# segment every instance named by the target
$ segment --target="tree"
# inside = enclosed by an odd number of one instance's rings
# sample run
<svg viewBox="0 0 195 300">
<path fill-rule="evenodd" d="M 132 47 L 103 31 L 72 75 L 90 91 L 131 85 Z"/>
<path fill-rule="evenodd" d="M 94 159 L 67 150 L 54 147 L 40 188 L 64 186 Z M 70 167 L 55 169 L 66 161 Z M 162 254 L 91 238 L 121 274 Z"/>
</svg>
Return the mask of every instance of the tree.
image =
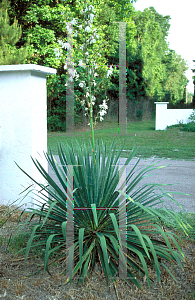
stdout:
<svg viewBox="0 0 195 300">
<path fill-rule="evenodd" d="M 18 28 L 18 22 L 15 17 L 13 25 L 10 25 L 9 18 L 7 11 L 7 6 L 8 8 L 9 4 L 7 0 L 3 0 L 0 4 L 0 65 L 4 65 L 19 64 L 25 63 L 27 61 L 26 58 L 29 58 L 31 54 L 30 43 L 29 45 L 30 40 L 28 40 L 28 42 L 25 46 L 18 49 L 15 45 L 21 37 L 22 35 L 22 30 L 20 25 Z"/>
<path fill-rule="evenodd" d="M 66 81 L 66 72 L 64 69 L 64 65 L 67 53 L 65 49 L 60 49 L 58 42 L 60 39 L 66 42 L 66 22 L 75 18 L 83 21 L 83 16 L 80 11 L 84 6 L 84 1 L 79 0 L 69 1 L 36 0 L 32 1 L 20 0 L 15 1 L 11 0 L 11 5 L 9 12 L 13 19 L 16 15 L 24 29 L 22 39 L 18 42 L 18 46 L 22 45 L 26 40 L 28 36 L 31 38 L 31 45 L 33 52 L 33 56 L 29 59 L 31 63 L 57 68 L 57 75 L 48 76 L 47 85 L 48 89 L 47 93 L 48 97 L 48 125 L 51 124 L 53 130 L 64 130 L 66 110 L 66 89 L 65 85 Z M 105 48 L 105 54 L 102 58 L 102 64 L 109 64 L 108 58 L 118 53 L 119 49 L 118 39 L 119 25 L 111 22 L 117 22 L 125 20 L 129 20 L 129 16 L 134 9 L 132 4 L 128 3 L 124 0 L 119 1 L 117 0 L 94 0 L 90 3 L 95 7 L 97 15 L 97 20 L 94 24 L 94 28 L 98 28 L 98 33 L 100 37 L 99 42 L 100 46 L 106 43 Z M 81 35 L 74 38 L 74 48 L 75 56 L 81 58 L 83 54 L 80 47 L 83 42 L 82 36 L 85 31 L 81 31 Z M 135 29 L 132 21 L 128 26 L 128 45 L 134 42 L 133 37 Z M 82 89 L 78 86 L 80 82 L 75 82 L 75 99 L 82 96 Z M 82 111 L 79 101 L 75 101 L 75 118 Z M 97 99 L 100 103 L 105 98 L 104 87 L 102 87 Z M 59 48 L 62 55 L 60 60 L 56 59 L 54 51 L 55 48 Z M 105 76 L 103 65 L 100 76 Z M 115 78 L 119 77 L 116 71 Z"/>
<path fill-rule="evenodd" d="M 182 99 L 183 97 L 183 91 L 188 81 L 184 73 L 188 69 L 185 61 L 172 50 L 170 50 L 166 40 L 170 26 L 169 22 L 170 20 L 170 16 L 163 16 L 157 13 L 153 6 L 142 11 L 137 11 L 133 19 L 135 22 L 137 29 L 136 39 L 138 45 L 141 45 L 141 55 L 143 62 L 143 69 L 142 73 L 144 80 L 145 78 L 146 94 L 150 97 L 155 97 L 155 101 L 163 101 L 165 100 L 174 103 Z"/>
<path fill-rule="evenodd" d="M 187 84 L 189 82 L 187 78 L 184 74 L 187 69 L 188 69 L 187 64 L 181 56 L 177 54 L 174 50 L 169 50 L 164 58 L 163 63 L 165 64 L 167 77 L 164 87 L 165 90 L 170 92 L 171 96 L 170 102 L 174 104 L 175 104 L 180 101 L 184 98 L 184 91 Z"/>
<path fill-rule="evenodd" d="M 193 103 L 193 107 L 195 107 L 195 76 L 192 76 L 194 87 L 194 93 L 192 103 Z M 193 73 L 195 73 L 195 69 L 191 69 Z M 195 62 L 195 60 L 192 61 Z"/>
<path fill-rule="evenodd" d="M 146 82 L 146 92 L 148 96 L 152 97 L 156 96 L 158 99 L 162 99 L 165 95 L 162 84 L 166 77 L 165 67 L 162 63 L 162 58 L 165 52 L 168 48 L 165 38 L 168 30 L 170 26 L 168 23 L 170 18 L 167 15 L 164 19 L 162 15 L 157 13 L 153 7 L 150 7 L 142 12 L 140 11 L 136 12 L 134 19 L 137 29 L 137 34 L 136 36 L 138 45 L 141 45 L 141 54 L 143 62 L 143 76 Z"/>
</svg>

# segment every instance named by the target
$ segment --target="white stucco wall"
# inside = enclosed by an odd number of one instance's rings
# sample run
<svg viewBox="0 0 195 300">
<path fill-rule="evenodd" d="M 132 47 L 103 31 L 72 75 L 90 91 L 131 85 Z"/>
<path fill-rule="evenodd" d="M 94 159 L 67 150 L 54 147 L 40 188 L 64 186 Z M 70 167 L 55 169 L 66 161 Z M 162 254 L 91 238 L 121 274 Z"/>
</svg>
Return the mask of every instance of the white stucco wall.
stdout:
<svg viewBox="0 0 195 300">
<path fill-rule="evenodd" d="M 189 117 L 192 114 L 193 110 L 194 109 L 167 109 L 167 104 L 170 102 L 155 102 L 156 106 L 156 115 L 155 126 L 155 130 L 165 130 L 167 126 L 176 125 L 174 124 L 179 124 L 179 122 L 186 124 L 189 122 L 190 122 Z"/>
<path fill-rule="evenodd" d="M 156 106 L 156 115 L 155 130 L 162 130 L 166 128 L 167 120 L 167 104 L 170 102 L 155 102 Z"/>
<path fill-rule="evenodd" d="M 192 114 L 193 110 L 194 109 L 167 109 L 167 126 L 170 126 L 175 124 L 179 124 L 179 122 L 186 124 L 190 122 L 189 117 Z"/>
<path fill-rule="evenodd" d="M 47 171 L 48 165 L 44 155 L 43 151 L 47 152 L 47 99 L 46 74 L 55 74 L 56 70 L 51 68 L 28 64 L 26 65 L 20 65 L 0 66 L 0 154 L 0 204 L 9 205 L 18 198 L 17 205 L 25 194 L 19 195 L 23 190 L 34 182 L 24 174 L 16 165 L 14 161 L 26 172 L 39 183 L 46 184 L 42 176 L 34 165 L 30 156 L 39 161 Z M 32 201 L 32 194 L 21 203 Z M 33 188 L 37 188 L 35 184 Z"/>
</svg>

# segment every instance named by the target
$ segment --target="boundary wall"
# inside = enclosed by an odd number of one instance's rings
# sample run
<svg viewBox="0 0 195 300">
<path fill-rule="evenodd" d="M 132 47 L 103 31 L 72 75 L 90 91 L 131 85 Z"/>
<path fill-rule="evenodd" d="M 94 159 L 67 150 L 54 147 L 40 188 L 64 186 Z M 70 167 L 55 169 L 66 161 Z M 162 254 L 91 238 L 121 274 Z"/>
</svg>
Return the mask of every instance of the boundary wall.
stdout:
<svg viewBox="0 0 195 300">
<path fill-rule="evenodd" d="M 176 125 L 174 124 L 179 124 L 179 122 L 181 122 L 185 124 L 190 122 L 189 118 L 193 111 L 193 109 L 167 109 L 167 104 L 169 104 L 169 102 L 154 102 L 156 105 L 156 113 L 155 130 L 165 130 L 167 126 Z"/>
</svg>

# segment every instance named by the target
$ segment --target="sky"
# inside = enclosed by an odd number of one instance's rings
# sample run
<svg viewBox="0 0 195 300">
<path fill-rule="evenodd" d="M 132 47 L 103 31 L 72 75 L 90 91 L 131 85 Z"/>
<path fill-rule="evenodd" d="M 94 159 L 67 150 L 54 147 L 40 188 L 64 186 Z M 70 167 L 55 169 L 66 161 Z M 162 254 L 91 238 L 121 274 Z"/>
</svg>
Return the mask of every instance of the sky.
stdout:
<svg viewBox="0 0 195 300">
<path fill-rule="evenodd" d="M 194 30 L 195 8 L 195 0 L 187 0 L 183 1 L 175 0 L 137 0 L 137 2 L 132 4 L 136 10 L 142 11 L 146 8 L 153 6 L 158 13 L 164 16 L 168 15 L 171 17 L 170 24 L 169 34 L 167 38 L 167 42 L 169 43 L 169 48 L 176 51 L 175 52 L 179 55 L 186 61 L 188 62 L 189 69 L 185 73 L 186 77 L 188 78 L 189 82 L 187 86 L 188 92 L 194 93 L 194 88 L 192 76 L 195 76 L 191 70 L 192 68 L 195 69 L 195 63 L 191 60 L 195 60 L 195 41 Z"/>
</svg>

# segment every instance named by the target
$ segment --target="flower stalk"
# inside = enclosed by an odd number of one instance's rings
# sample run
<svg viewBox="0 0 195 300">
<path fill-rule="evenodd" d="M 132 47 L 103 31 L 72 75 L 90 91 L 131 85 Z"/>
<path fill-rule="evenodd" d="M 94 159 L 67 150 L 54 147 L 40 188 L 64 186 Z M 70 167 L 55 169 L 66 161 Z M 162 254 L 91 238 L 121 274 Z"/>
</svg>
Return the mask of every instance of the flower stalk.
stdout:
<svg viewBox="0 0 195 300">
<path fill-rule="evenodd" d="M 93 110 L 92 103 L 91 86 L 91 80 L 89 72 L 89 65 L 88 67 L 87 62 L 85 59 L 85 64 L 87 67 L 88 79 L 88 83 L 90 99 L 89 107 L 90 111 L 90 119 L 91 133 L 91 137 L 93 153 L 93 158 L 96 165 L 96 161 L 95 156 L 96 158 L 95 151 L 95 139 L 94 135 L 93 118 Z M 85 24 L 86 20 L 86 11 L 85 11 L 84 16 L 84 28 L 86 28 Z M 86 47 L 86 29 L 85 31 L 85 49 Z M 86 0 L 85 1 L 85 10 L 86 10 Z"/>
<path fill-rule="evenodd" d="M 89 106 L 90 110 L 90 119 L 91 133 L 92 145 L 93 153 L 93 157 L 96 165 L 96 161 L 95 156 L 96 158 L 95 151 L 95 142 L 94 133 L 93 118 L 93 110 L 92 103 L 91 88 L 90 79 L 89 68 L 87 65 L 88 77 L 88 84 L 89 88 L 90 102 L 89 104 L 90 108 Z"/>
<path fill-rule="evenodd" d="M 79 84 L 80 87 L 85 89 L 86 93 L 85 98 L 80 102 L 83 107 L 86 103 L 88 107 L 85 107 L 85 111 L 84 116 L 88 115 L 90 123 L 87 125 L 91 125 L 91 140 L 92 144 L 93 156 L 95 164 L 96 164 L 96 155 L 95 144 L 94 131 L 96 123 L 96 118 L 97 120 L 99 114 L 100 121 L 103 121 L 103 117 L 107 112 L 108 107 L 106 103 L 107 99 L 103 100 L 103 104 L 99 105 L 100 109 L 96 117 L 93 123 L 93 106 L 95 103 L 96 97 L 93 95 L 92 97 L 92 87 L 94 84 L 94 88 L 97 84 L 94 79 L 92 84 L 91 80 L 95 78 L 99 74 L 92 72 L 94 71 L 93 67 L 95 63 L 95 69 L 98 68 L 98 64 L 94 61 L 90 68 L 88 53 L 87 48 L 87 43 L 92 44 L 96 42 L 95 37 L 98 39 L 99 35 L 95 33 L 96 29 L 93 30 L 92 37 L 93 39 L 86 40 L 86 32 L 91 32 L 92 28 L 93 19 L 95 15 L 92 13 L 89 14 L 89 18 L 88 22 L 89 26 L 86 26 L 87 20 L 86 16 L 86 12 L 93 10 L 95 13 L 93 5 L 90 5 L 87 9 L 86 4 L 86 0 L 85 1 L 85 9 L 81 11 L 84 15 L 84 44 L 80 47 L 84 52 L 84 65 L 80 58 L 78 66 L 85 68 L 87 67 L 87 76 L 88 88 L 86 85 L 85 81 L 81 81 Z M 76 70 L 70 68 L 67 71 L 73 76 L 69 79 L 72 81 L 75 76 L 77 82 L 79 75 Z M 60 39 L 58 42 L 62 48 L 70 49 L 69 43 L 63 43 Z M 111 66 L 107 73 L 107 79 L 112 73 L 112 68 Z M 74 17 L 70 23 L 73 25 L 78 24 Z M 55 53 L 58 58 L 60 57 L 59 49 L 55 49 L 57 53 Z M 72 33 L 72 28 L 69 28 L 69 25 L 67 25 L 67 31 Z M 67 61 L 63 68 L 67 70 Z M 80 30 L 82 27 L 82 25 L 79 25 Z M 97 85 L 101 85 L 99 84 L 106 79 L 104 79 Z M 97 89 L 97 86 L 94 90 L 94 95 L 96 89 Z M 77 32 L 75 32 L 75 36 L 77 36 Z M 74 62 L 70 63 L 74 66 Z M 100 53 L 97 54 L 100 56 Z M 67 86 L 67 84 L 64 85 Z"/>
</svg>

